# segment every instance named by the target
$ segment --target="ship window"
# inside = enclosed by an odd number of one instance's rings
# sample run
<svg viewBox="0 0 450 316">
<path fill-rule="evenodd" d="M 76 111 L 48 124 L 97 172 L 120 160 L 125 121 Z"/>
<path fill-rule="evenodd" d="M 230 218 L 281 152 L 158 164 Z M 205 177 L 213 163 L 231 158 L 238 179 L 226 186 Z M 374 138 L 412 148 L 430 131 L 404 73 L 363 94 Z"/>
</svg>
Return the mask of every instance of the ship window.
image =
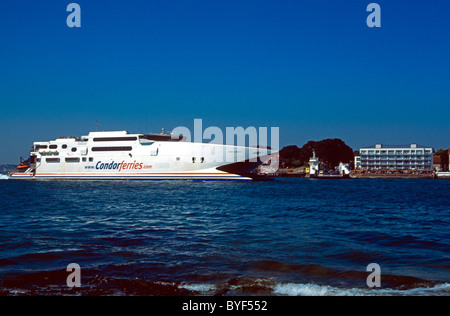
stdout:
<svg viewBox="0 0 450 316">
<path fill-rule="evenodd" d="M 65 158 L 65 161 L 68 162 L 79 162 L 80 160 L 79 158 L 69 157 Z"/>
<path fill-rule="evenodd" d="M 93 162 L 93 157 L 89 157 L 89 162 Z"/>
<path fill-rule="evenodd" d="M 100 138 L 94 138 L 93 141 L 96 142 L 116 141 L 136 141 L 137 139 L 137 137 L 104 137 Z"/>
<path fill-rule="evenodd" d="M 46 162 L 51 163 L 58 163 L 60 162 L 60 158 L 46 158 Z"/>
<path fill-rule="evenodd" d="M 57 145 L 51 145 L 50 144 L 49 149 L 57 149 Z"/>
<path fill-rule="evenodd" d="M 180 157 L 176 157 L 176 161 L 180 161 Z"/>
<path fill-rule="evenodd" d="M 36 150 L 43 149 L 47 149 L 48 146 L 46 145 L 36 145 L 35 148 Z"/>
<path fill-rule="evenodd" d="M 76 146 L 75 148 L 74 146 L 71 150 L 72 152 L 76 152 L 77 150 Z"/>
<path fill-rule="evenodd" d="M 36 158 L 36 162 L 41 162 L 41 158 Z"/>
<path fill-rule="evenodd" d="M 126 151 L 131 151 L 132 149 L 132 147 L 130 146 L 125 146 L 121 147 L 117 146 L 118 147 L 92 147 L 92 151 Z"/>
<path fill-rule="evenodd" d="M 82 160 L 84 162 L 86 162 L 86 157 L 83 157 Z"/>
<path fill-rule="evenodd" d="M 62 146 L 62 149 L 66 149 L 67 147 L 66 143 L 65 145 L 64 143 Z"/>
</svg>

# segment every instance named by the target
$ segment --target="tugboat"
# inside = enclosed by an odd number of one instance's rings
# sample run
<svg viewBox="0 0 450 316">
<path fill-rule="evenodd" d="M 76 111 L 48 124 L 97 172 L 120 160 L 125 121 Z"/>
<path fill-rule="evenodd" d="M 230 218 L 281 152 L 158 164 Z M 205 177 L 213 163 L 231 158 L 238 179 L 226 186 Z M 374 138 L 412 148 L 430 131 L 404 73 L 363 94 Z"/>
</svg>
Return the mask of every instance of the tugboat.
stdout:
<svg viewBox="0 0 450 316">
<path fill-rule="evenodd" d="M 350 179 L 350 172 L 348 164 L 340 163 L 338 167 L 338 171 L 330 170 L 324 169 L 326 170 L 319 170 L 319 158 L 315 156 L 315 151 L 313 151 L 313 157 L 311 157 L 309 161 L 310 169 L 309 178 L 320 179 Z"/>
</svg>

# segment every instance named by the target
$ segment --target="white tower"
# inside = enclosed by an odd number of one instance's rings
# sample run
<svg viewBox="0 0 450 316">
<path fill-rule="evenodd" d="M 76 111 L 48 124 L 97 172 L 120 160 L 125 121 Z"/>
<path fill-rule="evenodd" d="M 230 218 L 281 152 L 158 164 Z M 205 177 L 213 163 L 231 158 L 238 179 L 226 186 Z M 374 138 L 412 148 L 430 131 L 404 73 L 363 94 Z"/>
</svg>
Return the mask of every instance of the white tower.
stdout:
<svg viewBox="0 0 450 316">
<path fill-rule="evenodd" d="M 310 169 L 310 177 L 315 177 L 318 175 L 319 171 L 319 159 L 316 157 L 315 152 L 314 150 L 313 153 L 313 157 L 311 157 L 309 161 Z"/>
</svg>

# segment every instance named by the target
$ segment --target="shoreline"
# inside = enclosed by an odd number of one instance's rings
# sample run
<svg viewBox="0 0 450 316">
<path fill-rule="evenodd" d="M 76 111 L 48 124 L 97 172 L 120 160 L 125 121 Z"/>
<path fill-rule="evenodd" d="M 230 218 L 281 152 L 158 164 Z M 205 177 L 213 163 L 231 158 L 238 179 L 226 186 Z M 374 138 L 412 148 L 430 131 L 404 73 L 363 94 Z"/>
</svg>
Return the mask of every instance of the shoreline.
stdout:
<svg viewBox="0 0 450 316">
<path fill-rule="evenodd" d="M 358 173 L 350 172 L 350 179 L 444 179 L 446 178 L 450 179 L 450 177 L 445 177 L 441 176 L 441 177 L 436 176 L 436 174 L 432 173 L 372 173 Z M 309 178 L 308 173 L 292 172 L 287 172 L 285 171 L 275 175 L 271 175 L 272 177 L 279 178 Z"/>
<path fill-rule="evenodd" d="M 360 179 L 367 178 L 365 179 L 370 178 L 391 179 L 436 179 L 436 177 L 432 174 L 350 174 L 350 177 L 358 179 L 359 177 Z"/>
</svg>

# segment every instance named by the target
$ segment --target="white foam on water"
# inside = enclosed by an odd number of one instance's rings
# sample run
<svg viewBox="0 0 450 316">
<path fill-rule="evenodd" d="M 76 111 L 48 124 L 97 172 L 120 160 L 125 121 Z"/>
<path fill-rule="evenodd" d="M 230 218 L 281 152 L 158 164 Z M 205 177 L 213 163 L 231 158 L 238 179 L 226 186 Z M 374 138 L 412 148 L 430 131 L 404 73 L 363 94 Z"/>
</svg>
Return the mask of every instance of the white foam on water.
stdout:
<svg viewBox="0 0 450 316">
<path fill-rule="evenodd" d="M 403 290 L 376 288 L 371 289 L 357 288 L 338 288 L 324 285 L 308 284 L 282 283 L 284 284 L 277 284 L 274 289 L 274 294 L 278 295 L 297 296 L 434 296 L 432 295 L 441 296 L 446 296 L 450 295 L 450 284 L 448 283 L 439 284 L 432 287 L 425 287 Z"/>
<path fill-rule="evenodd" d="M 9 178 L 9 176 L 7 175 L 1 174 L 0 176 L 0 180 L 8 180 Z"/>
<path fill-rule="evenodd" d="M 216 285 L 214 284 L 207 284 L 201 283 L 197 283 L 195 284 L 181 284 L 180 283 L 179 288 L 183 288 L 188 290 L 191 291 L 199 292 L 203 294 L 214 293 L 216 290 Z"/>
<path fill-rule="evenodd" d="M 444 283 L 429 287 L 421 287 L 404 290 L 385 288 L 341 288 L 325 285 L 319 285 L 310 283 L 306 284 L 294 283 L 277 283 L 272 286 L 272 294 L 284 296 L 450 296 L 450 283 Z M 210 295 L 215 293 L 218 289 L 216 284 L 200 283 L 189 284 L 185 283 L 179 285 L 179 288 L 183 288 L 192 291 L 197 292 L 203 295 Z M 230 289 L 239 291 L 239 286 L 231 286 Z"/>
<path fill-rule="evenodd" d="M 303 284 L 287 283 L 282 284 L 277 284 L 274 289 L 274 294 L 292 296 L 358 296 L 365 295 L 364 290 L 358 289 L 342 289 L 330 286 L 326 286 L 313 284 Z"/>
</svg>

